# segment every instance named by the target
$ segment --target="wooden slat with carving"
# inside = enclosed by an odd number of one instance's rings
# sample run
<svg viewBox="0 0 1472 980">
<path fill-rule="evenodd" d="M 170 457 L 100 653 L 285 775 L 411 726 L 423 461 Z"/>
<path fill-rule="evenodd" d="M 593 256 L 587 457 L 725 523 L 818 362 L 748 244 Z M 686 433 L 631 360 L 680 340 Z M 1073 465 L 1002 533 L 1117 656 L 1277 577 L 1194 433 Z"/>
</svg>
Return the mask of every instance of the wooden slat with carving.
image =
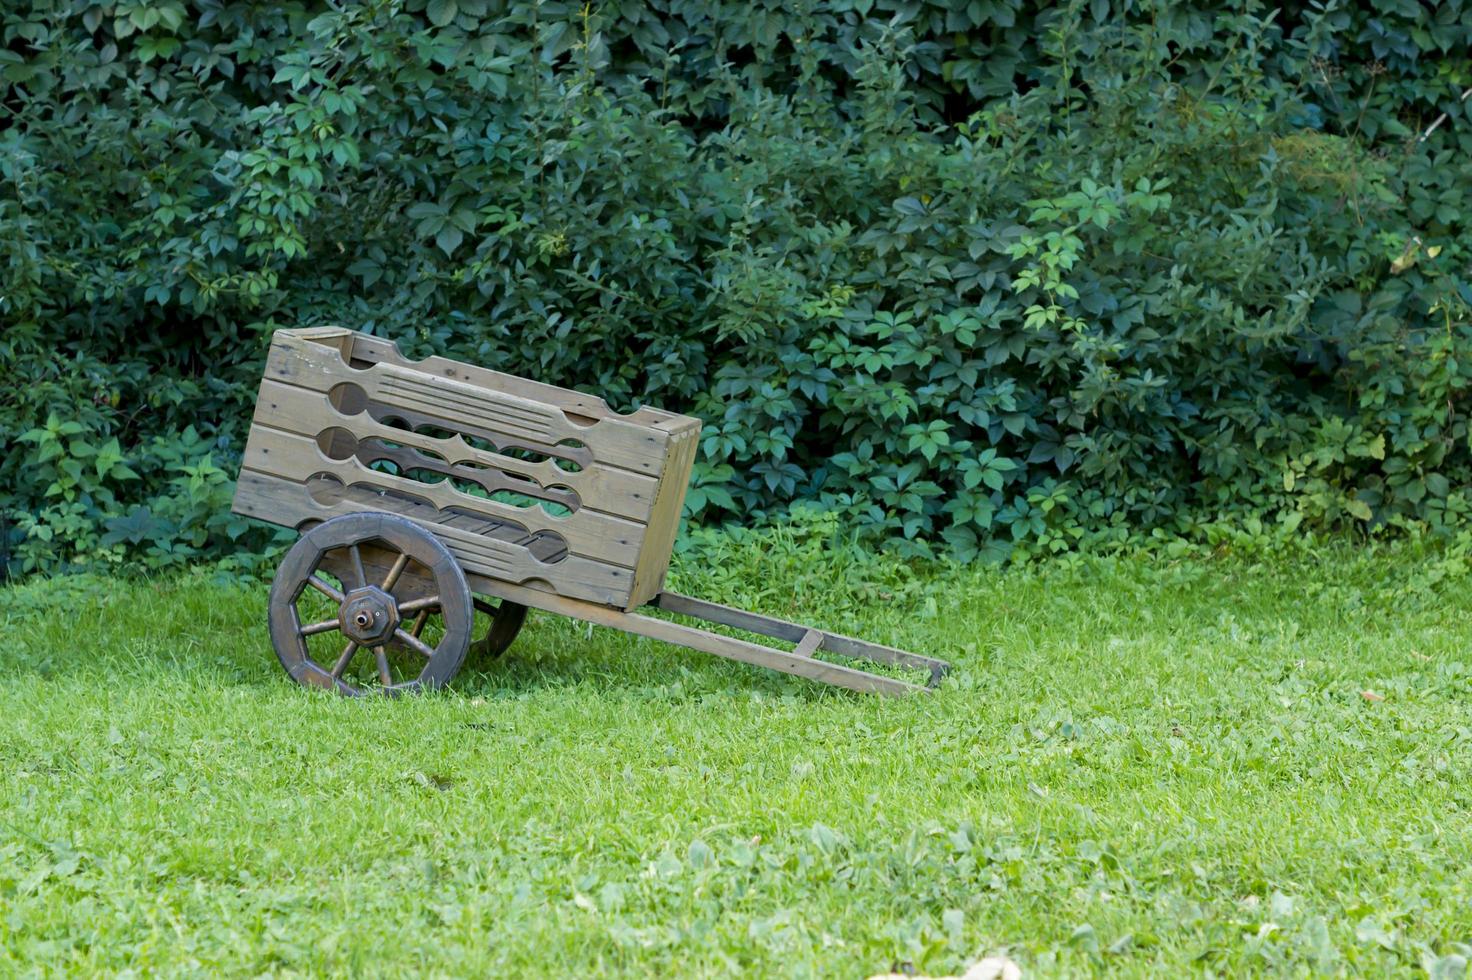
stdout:
<svg viewBox="0 0 1472 980">
<path fill-rule="evenodd" d="M 413 447 L 391 444 L 381 439 L 367 439 L 356 442 L 352 455 L 362 464 L 371 468 L 374 463 L 391 463 L 399 474 L 434 486 L 443 480 L 422 478 L 409 474 L 422 473 L 471 484 L 491 495 L 504 491 L 557 505 L 570 511 L 580 508 L 580 499 L 576 493 L 564 487 L 542 487 L 536 483 L 500 470 L 452 464 Z"/>
<path fill-rule="evenodd" d="M 344 427 L 359 439 L 380 438 L 434 453 L 453 463 L 466 463 L 500 470 L 530 479 L 544 487 L 564 486 L 576 492 L 585 507 L 644 523 L 649 522 L 658 481 L 653 477 L 595 463 L 579 471 L 564 470 L 549 459 L 533 462 L 470 446 L 461 435 L 446 439 L 385 425 L 363 412 L 346 417 L 334 408 L 326 394 L 268 380 L 262 384 L 253 420 L 258 424 L 315 438 L 317 434 L 329 427 Z"/>
<path fill-rule="evenodd" d="M 353 346 L 352 359 L 368 363 L 389 363 L 412 368 L 431 375 L 463 380 L 557 406 L 566 412 L 591 419 L 618 419 L 637 424 L 676 429 L 691 420 L 687 417 L 646 406 L 633 413 L 624 415 L 617 413 L 601 398 L 442 357 L 432 356 L 416 362 L 406 358 L 393 342 L 381 338 L 358 335 Z"/>
<path fill-rule="evenodd" d="M 406 477 L 370 470 L 355 458 L 334 461 L 321 453 L 314 438 L 254 425 L 244 455 L 243 466 L 258 472 L 276 475 L 296 484 L 304 484 L 316 474 L 330 474 L 346 486 L 361 485 L 381 487 L 430 502 L 442 510 L 456 509 L 491 518 L 510 521 L 531 530 L 553 531 L 565 539 L 572 553 L 632 569 L 636 566 L 645 528 L 637 523 L 589 510 L 580 510 L 566 516 L 552 516 L 539 507 L 518 507 L 467 494 L 444 482 L 430 485 Z"/>
<path fill-rule="evenodd" d="M 321 521 L 340 514 L 385 511 L 408 517 L 438 537 L 451 550 L 468 575 L 524 584 L 529 588 L 550 593 L 554 580 L 558 593 L 595 603 L 622 605 L 633 583 L 631 570 L 569 554 L 554 562 L 539 562 L 525 547 L 451 526 L 440 520 L 426 519 L 423 506 L 385 494 L 375 500 L 347 495 L 329 505 L 315 503 L 302 485 L 271 474 L 244 469 L 237 484 L 235 511 L 285 526 L 298 527 L 310 521 Z"/>
<path fill-rule="evenodd" d="M 385 362 L 358 369 L 348 367 L 334 349 L 310 342 L 288 342 L 273 343 L 265 374 L 269 379 L 325 393 L 340 383 L 350 383 L 364 390 L 369 400 L 390 408 L 398 406 L 426 414 L 451 428 L 462 422 L 477 424 L 504 437 L 520 438 L 548 445 L 574 439 L 593 450 L 595 461 L 640 473 L 659 474 L 664 460 L 668 434 L 656 427 L 633 424 L 617 418 L 601 419 L 588 426 L 576 425 L 561 409 L 454 379 L 434 376 Z"/>
</svg>

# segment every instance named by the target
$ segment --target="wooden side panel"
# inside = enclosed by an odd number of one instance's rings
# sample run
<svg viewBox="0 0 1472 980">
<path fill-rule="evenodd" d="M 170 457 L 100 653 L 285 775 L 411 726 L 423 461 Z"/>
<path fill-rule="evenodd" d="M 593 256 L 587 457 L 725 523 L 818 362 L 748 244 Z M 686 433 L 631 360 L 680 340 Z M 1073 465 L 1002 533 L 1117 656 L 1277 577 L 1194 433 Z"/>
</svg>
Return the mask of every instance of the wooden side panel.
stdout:
<svg viewBox="0 0 1472 980">
<path fill-rule="evenodd" d="M 663 585 L 698 439 L 699 420 L 649 408 L 621 416 L 600 399 L 442 358 L 408 361 L 392 343 L 337 327 L 276 331 L 262 381 L 235 501 L 235 511 L 291 528 L 341 514 L 376 510 L 401 514 L 430 529 L 448 545 L 469 574 L 606 606 L 633 608 L 656 596 Z"/>
<path fill-rule="evenodd" d="M 441 357 L 429 357 L 417 362 L 406 358 L 392 341 L 366 335 L 356 335 L 353 357 L 366 363 L 384 362 L 412 368 L 427 374 L 461 380 L 556 406 L 566 412 L 592 419 L 616 419 L 646 426 L 681 420 L 687 417 L 649 407 L 624 415 L 614 412 L 602 398 Z"/>
<path fill-rule="evenodd" d="M 663 588 L 674 542 L 678 533 L 693 463 L 699 444 L 700 422 L 692 419 L 693 424 L 683 427 L 672 435 L 671 446 L 655 497 L 653 509 L 645 535 L 634 577 L 633 591 L 626 607 L 631 610 L 653 599 Z"/>
<path fill-rule="evenodd" d="M 549 459 L 532 462 L 472 447 L 461 436 L 445 439 L 388 426 L 362 412 L 348 417 L 338 412 L 323 393 L 266 379 L 261 386 L 255 413 L 255 424 L 312 437 L 331 426 L 347 427 L 358 439 L 383 439 L 437 454 L 451 464 L 462 463 L 499 469 L 536 482 L 541 487 L 567 487 L 578 495 L 584 507 L 648 524 L 659 482 L 654 477 L 596 464 L 573 473 L 560 468 Z"/>
<path fill-rule="evenodd" d="M 595 462 L 656 476 L 660 473 L 669 436 L 665 431 L 615 418 L 599 420 L 585 426 L 571 421 L 563 410 L 535 401 L 448 378 L 442 378 L 384 362 L 360 369 L 349 368 L 334 351 L 319 344 L 292 338 L 290 342 L 274 344 L 266 366 L 269 379 L 326 393 L 339 384 L 350 383 L 365 391 L 368 400 L 390 408 L 399 407 L 435 418 L 450 428 L 465 421 L 500 435 L 506 445 L 553 445 L 564 440 L 574 440 L 589 446 Z"/>
<path fill-rule="evenodd" d="M 426 484 L 406 477 L 370 470 L 355 458 L 336 460 L 323 455 L 314 439 L 255 425 L 245 451 L 243 466 L 254 471 L 274 475 L 301 486 L 317 475 L 329 475 L 348 487 L 361 486 L 377 487 L 432 504 L 444 512 L 453 509 L 501 521 L 509 521 L 533 531 L 552 531 L 563 538 L 573 553 L 632 569 L 636 565 L 645 527 L 630 521 L 589 510 L 580 510 L 564 517 L 552 516 L 540 507 L 516 507 L 461 492 L 448 483 Z"/>
<path fill-rule="evenodd" d="M 519 584 L 535 589 L 608 605 L 622 605 L 633 583 L 631 570 L 569 554 L 554 563 L 541 563 L 524 547 L 452 526 L 427 515 L 422 506 L 385 493 L 375 499 L 344 497 L 324 506 L 314 501 L 303 486 L 278 476 L 246 469 L 239 475 L 234 511 L 282 526 L 295 527 L 347 513 L 386 511 L 408 517 L 442 539 L 468 574 Z"/>
</svg>

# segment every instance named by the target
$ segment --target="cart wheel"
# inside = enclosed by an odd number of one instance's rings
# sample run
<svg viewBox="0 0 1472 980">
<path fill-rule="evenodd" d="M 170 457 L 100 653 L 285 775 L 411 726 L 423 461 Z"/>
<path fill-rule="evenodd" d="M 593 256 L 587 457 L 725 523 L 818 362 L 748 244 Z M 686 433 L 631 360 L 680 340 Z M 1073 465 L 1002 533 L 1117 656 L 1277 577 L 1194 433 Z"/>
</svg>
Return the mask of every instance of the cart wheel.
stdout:
<svg viewBox="0 0 1472 980">
<path fill-rule="evenodd" d="M 467 652 L 473 623 L 472 600 L 464 573 L 448 549 L 435 537 L 408 520 L 391 514 L 365 513 L 335 517 L 307 531 L 284 557 L 270 591 L 270 636 L 279 660 L 295 681 L 352 696 L 379 691 L 389 695 L 444 686 L 457 672 Z M 377 669 L 377 687 L 358 687 L 343 678 L 363 647 L 372 649 Z M 437 616 L 443 626 L 433 644 L 420 637 L 428 616 Z M 326 656 L 320 664 L 314 657 L 308 639 L 321 636 Z M 341 587 L 326 578 L 324 566 L 336 569 Z M 407 665 L 391 663 L 390 648 L 398 659 L 411 658 Z M 304 624 L 303 608 L 314 605 L 320 608 L 309 611 Z"/>
<path fill-rule="evenodd" d="M 507 650 L 522 628 L 527 612 L 527 606 L 502 599 L 496 606 L 479 597 L 474 597 L 474 604 L 476 609 L 492 617 L 492 622 L 484 637 L 471 645 L 471 651 L 478 656 L 496 659 Z"/>
</svg>

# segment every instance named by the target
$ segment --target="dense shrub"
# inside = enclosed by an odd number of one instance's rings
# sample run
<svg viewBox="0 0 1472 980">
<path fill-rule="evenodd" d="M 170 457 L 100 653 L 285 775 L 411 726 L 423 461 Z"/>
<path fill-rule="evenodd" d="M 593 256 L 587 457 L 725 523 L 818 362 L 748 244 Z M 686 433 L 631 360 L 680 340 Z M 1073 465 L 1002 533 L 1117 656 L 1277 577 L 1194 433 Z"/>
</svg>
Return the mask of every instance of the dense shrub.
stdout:
<svg viewBox="0 0 1472 980">
<path fill-rule="evenodd" d="M 1455 528 L 1468 514 L 1472 171 L 1472 5 L 1381 0 L 1350 5 L 954 2 L 508 4 L 479 0 L 394 0 L 351 5 L 81 1 L 7 5 L 0 51 L 0 377 L 0 506 L 13 570 L 141 561 L 151 567 L 261 548 L 269 533 L 228 516 L 229 489 L 268 335 L 277 326 L 330 321 L 396 338 L 411 353 L 443 352 L 605 395 L 620 406 L 648 401 L 702 415 L 708 426 L 688 512 L 702 521 L 756 520 L 808 500 L 898 548 L 970 556 L 1119 542 L 1152 530 L 1188 535 L 1204 523 L 1267 518 L 1306 528 Z"/>
</svg>

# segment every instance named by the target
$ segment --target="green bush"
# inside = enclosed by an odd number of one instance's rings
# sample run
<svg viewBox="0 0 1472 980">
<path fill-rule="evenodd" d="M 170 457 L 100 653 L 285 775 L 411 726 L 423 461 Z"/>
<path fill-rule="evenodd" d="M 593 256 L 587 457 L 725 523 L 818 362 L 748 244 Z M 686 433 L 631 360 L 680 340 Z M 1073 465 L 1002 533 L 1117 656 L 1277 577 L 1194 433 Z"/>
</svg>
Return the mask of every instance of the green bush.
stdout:
<svg viewBox="0 0 1472 980">
<path fill-rule="evenodd" d="M 347 4 L 37 2 L 6 7 L 0 51 L 0 261 L 4 261 L 0 487 L 9 567 L 19 571 L 140 562 L 149 567 L 262 549 L 272 534 L 227 515 L 230 486 L 270 330 L 329 321 L 395 338 L 411 353 L 441 352 L 604 395 L 620 407 L 649 401 L 700 415 L 708 424 L 687 513 L 707 523 L 780 517 L 800 500 L 905 553 L 1001 556 L 1123 544 L 1146 532 L 1200 537 L 1204 525 L 1267 519 L 1305 530 L 1447 530 L 1465 525 L 1472 468 L 1467 421 L 1472 185 L 1472 7 L 1382 0 L 1349 5 L 955 2 L 511 4 L 476 0 Z"/>
</svg>

